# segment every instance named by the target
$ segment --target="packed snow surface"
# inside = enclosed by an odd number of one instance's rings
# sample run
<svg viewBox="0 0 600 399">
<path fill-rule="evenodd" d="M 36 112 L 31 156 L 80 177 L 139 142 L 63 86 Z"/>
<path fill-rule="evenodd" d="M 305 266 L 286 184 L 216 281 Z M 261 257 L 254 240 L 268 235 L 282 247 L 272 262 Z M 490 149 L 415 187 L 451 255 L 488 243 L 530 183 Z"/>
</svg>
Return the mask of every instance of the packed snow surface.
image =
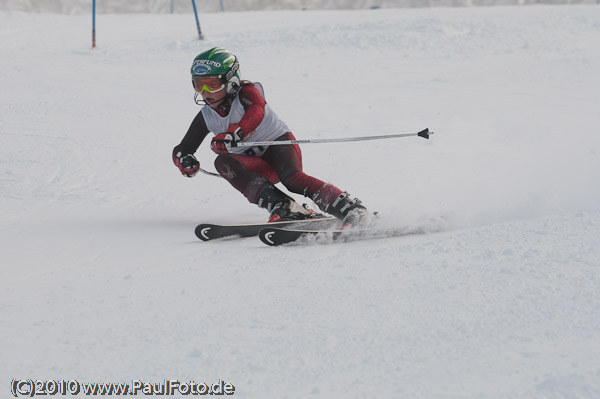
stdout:
<svg viewBox="0 0 600 399">
<path fill-rule="evenodd" d="M 75 379 L 81 382 L 158 382 L 168 379 L 211 383 L 221 378 L 235 386 L 235 398 L 600 398 L 600 6 L 538 6 L 485 8 L 336 11 L 284 11 L 214 14 L 202 21 L 206 41 L 197 40 L 193 15 L 102 15 L 97 22 L 97 50 L 91 50 L 91 17 L 0 12 L 0 264 L 1 388 L 8 395 L 12 378 Z M 267 215 L 221 179 L 205 175 L 185 179 L 171 163 L 171 149 L 179 143 L 197 111 L 188 71 L 195 54 L 214 46 L 225 46 L 239 56 L 243 77 L 263 83 L 268 101 L 299 138 L 334 138 L 415 132 L 428 126 L 435 134 L 428 140 L 413 138 L 303 146 L 305 171 L 342 188 L 381 214 L 385 229 L 413 228 L 426 234 L 322 245 L 267 247 L 254 238 L 201 242 L 192 233 L 197 222 L 265 221 Z M 205 142 L 197 154 L 203 168 L 213 171 L 213 155 Z"/>
</svg>

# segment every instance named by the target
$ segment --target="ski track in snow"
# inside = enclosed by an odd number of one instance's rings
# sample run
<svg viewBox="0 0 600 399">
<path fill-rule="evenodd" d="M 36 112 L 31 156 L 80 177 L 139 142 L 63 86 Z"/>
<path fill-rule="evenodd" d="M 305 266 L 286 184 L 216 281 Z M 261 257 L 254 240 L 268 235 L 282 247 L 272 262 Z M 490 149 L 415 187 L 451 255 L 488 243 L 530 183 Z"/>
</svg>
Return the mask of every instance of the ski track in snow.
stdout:
<svg viewBox="0 0 600 399">
<path fill-rule="evenodd" d="M 98 50 L 89 50 L 90 17 L 0 12 L 0 220 L 1 342 L 0 385 L 7 393 L 11 378 L 70 379 L 92 382 L 177 379 L 212 382 L 220 378 L 232 383 L 239 398 L 363 398 L 367 397 L 600 398 L 600 134 L 600 99 L 600 7 L 594 5 L 339 11 L 290 11 L 212 14 L 202 22 L 208 40 L 198 43 L 192 15 L 102 15 L 98 20 Z M 302 147 L 305 171 L 346 189 L 382 215 L 381 227 L 390 237 L 324 245 L 266 247 L 256 238 L 199 242 L 193 228 L 200 222 L 247 222 L 266 219 L 263 213 L 220 179 L 202 175 L 185 180 L 171 163 L 170 150 L 179 142 L 197 111 L 187 72 L 194 55 L 211 46 L 225 46 L 239 55 L 243 77 L 264 83 L 267 99 L 299 138 L 345 137 L 417 131 L 428 126 L 435 133 L 429 141 L 415 138 Z M 213 156 L 205 142 L 197 154 L 203 167 L 212 171 Z M 428 233 L 394 237 L 401 231 L 423 231 Z"/>
</svg>

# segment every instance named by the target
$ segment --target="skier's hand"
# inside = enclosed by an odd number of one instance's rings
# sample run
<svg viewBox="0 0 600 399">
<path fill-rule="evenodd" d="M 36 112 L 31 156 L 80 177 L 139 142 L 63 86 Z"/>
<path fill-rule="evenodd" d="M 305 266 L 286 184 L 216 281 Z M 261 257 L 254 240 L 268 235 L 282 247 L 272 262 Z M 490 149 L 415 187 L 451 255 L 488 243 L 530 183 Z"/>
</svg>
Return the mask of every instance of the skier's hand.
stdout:
<svg viewBox="0 0 600 399">
<path fill-rule="evenodd" d="M 191 178 L 197 174 L 200 168 L 200 164 L 193 154 L 183 154 L 179 151 L 173 154 L 173 161 L 183 175 Z"/>
<path fill-rule="evenodd" d="M 241 128 L 234 124 L 229 126 L 227 131 L 216 135 L 212 140 L 211 144 L 211 148 L 214 152 L 218 154 L 222 154 L 230 152 L 232 147 L 232 142 L 236 142 L 242 140 L 243 136 L 243 133 Z"/>
</svg>

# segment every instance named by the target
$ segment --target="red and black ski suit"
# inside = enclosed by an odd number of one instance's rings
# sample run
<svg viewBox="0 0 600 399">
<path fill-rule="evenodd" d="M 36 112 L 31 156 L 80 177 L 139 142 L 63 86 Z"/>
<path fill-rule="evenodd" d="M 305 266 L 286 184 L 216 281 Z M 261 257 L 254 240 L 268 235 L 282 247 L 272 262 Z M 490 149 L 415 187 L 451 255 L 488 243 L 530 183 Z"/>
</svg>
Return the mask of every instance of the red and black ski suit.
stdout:
<svg viewBox="0 0 600 399">
<path fill-rule="evenodd" d="M 320 209 L 339 217 L 330 205 L 343 193 L 339 188 L 308 175 L 303 172 L 301 149 L 297 144 L 270 146 L 259 156 L 255 155 L 250 149 L 249 154 L 238 154 L 228 153 L 218 155 L 214 162 L 216 170 L 251 202 L 269 210 L 278 195 L 273 195 L 274 190 L 281 192 L 273 186 L 280 181 L 289 191 L 311 198 Z M 248 133 L 253 132 L 264 118 L 266 102 L 257 88 L 252 84 L 243 84 L 237 94 L 245 112 L 237 124 L 242 130 L 247 142 L 252 142 L 252 137 Z M 201 110 L 196 116 L 180 144 L 174 148 L 173 153 L 194 154 L 200 145 L 210 132 Z M 225 106 L 216 110 L 221 117 L 227 116 L 231 108 L 231 101 Z M 292 140 L 296 138 L 290 131 L 280 136 L 275 140 Z"/>
</svg>

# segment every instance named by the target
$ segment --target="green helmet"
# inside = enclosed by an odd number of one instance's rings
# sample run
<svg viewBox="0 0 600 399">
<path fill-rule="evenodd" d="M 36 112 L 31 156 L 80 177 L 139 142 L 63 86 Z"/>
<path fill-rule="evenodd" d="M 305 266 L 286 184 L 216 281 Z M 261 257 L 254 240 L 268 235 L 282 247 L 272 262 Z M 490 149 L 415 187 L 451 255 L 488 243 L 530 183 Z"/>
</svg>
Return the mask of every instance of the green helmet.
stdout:
<svg viewBox="0 0 600 399">
<path fill-rule="evenodd" d="M 236 56 L 226 49 L 216 47 L 201 53 L 195 57 L 191 70 L 192 80 L 196 77 L 204 77 L 215 76 L 219 77 L 225 86 L 226 93 L 230 96 L 235 95 L 240 86 L 241 79 L 239 72 L 239 64 Z"/>
</svg>

